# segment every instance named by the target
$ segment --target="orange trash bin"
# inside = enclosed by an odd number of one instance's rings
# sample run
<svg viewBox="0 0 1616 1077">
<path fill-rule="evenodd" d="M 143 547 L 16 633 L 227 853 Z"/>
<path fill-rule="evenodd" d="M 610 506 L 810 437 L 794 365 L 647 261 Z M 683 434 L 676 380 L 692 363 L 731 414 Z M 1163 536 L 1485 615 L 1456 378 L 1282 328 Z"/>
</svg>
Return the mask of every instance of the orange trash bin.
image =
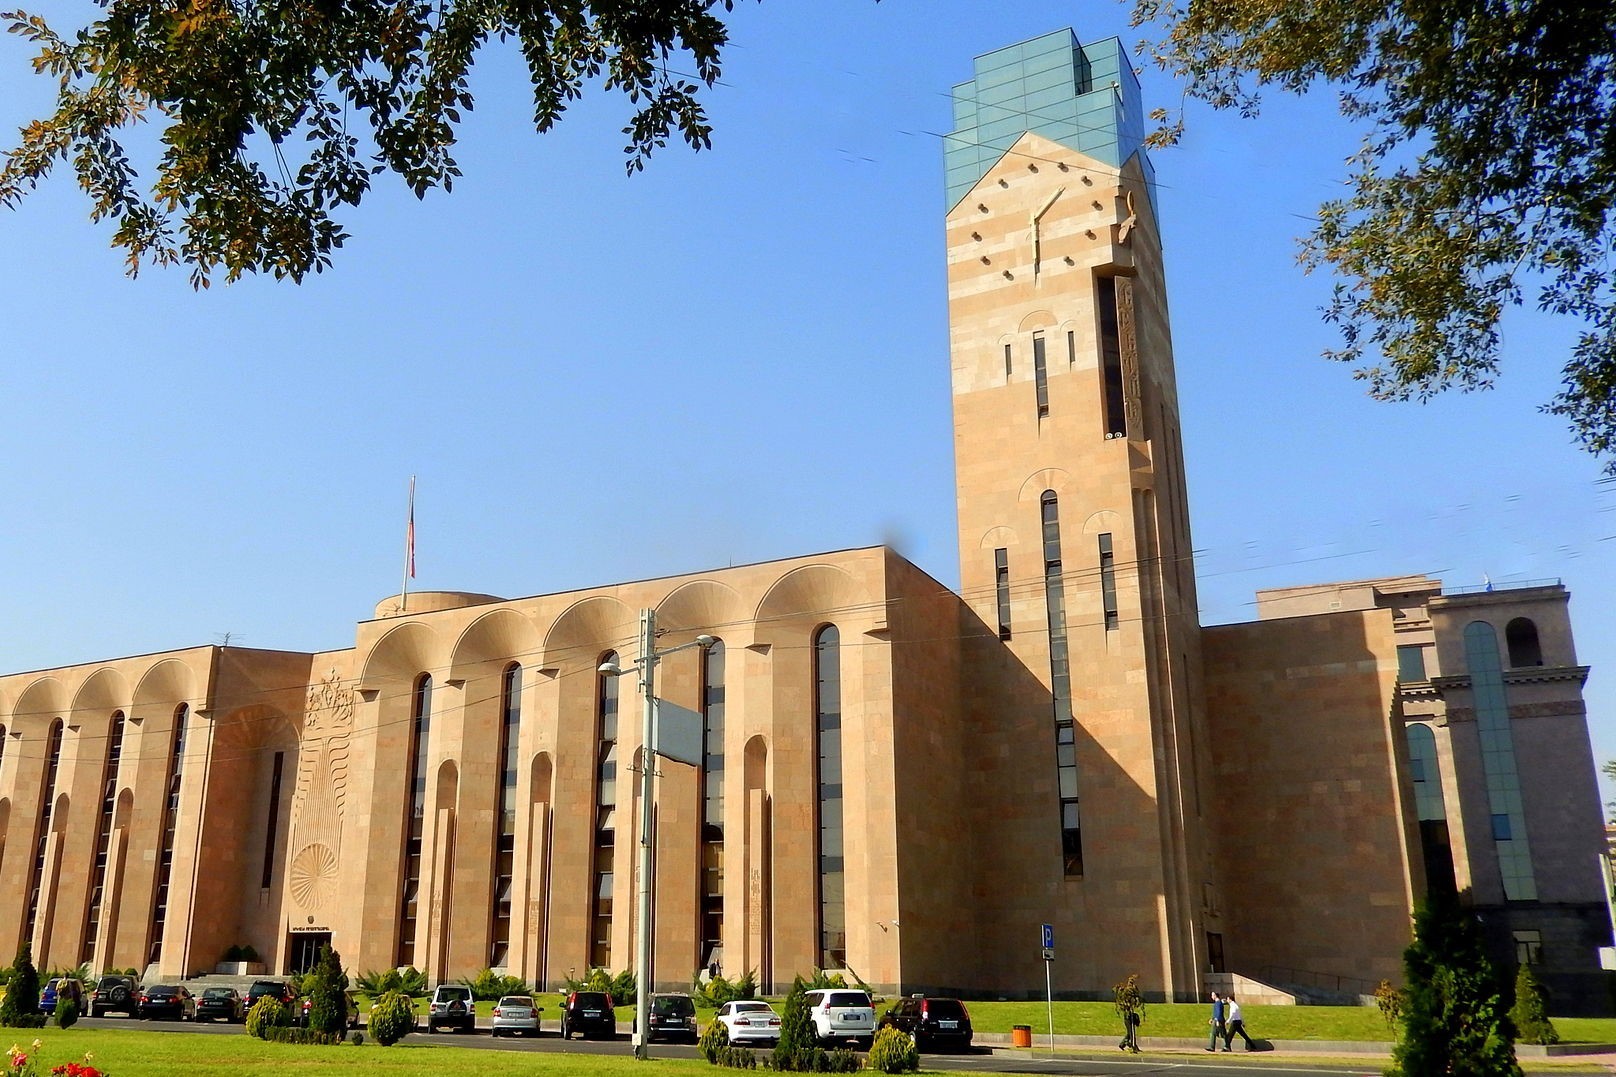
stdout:
<svg viewBox="0 0 1616 1077">
<path fill-rule="evenodd" d="M 1013 1025 L 1011 1033 L 1011 1047 L 1031 1048 L 1032 1044 L 1031 1027 L 1026 1025 Z"/>
</svg>

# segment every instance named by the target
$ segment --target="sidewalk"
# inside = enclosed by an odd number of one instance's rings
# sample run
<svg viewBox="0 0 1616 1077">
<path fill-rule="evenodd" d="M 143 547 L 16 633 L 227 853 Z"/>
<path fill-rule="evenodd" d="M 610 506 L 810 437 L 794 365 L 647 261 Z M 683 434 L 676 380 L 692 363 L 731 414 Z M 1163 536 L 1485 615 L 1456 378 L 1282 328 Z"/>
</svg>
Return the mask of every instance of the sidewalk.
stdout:
<svg viewBox="0 0 1616 1077">
<path fill-rule="evenodd" d="M 1256 1053 L 1266 1058 L 1288 1058 L 1302 1060 L 1311 1056 L 1358 1059 L 1379 1064 L 1389 1060 L 1393 1045 L 1389 1041 L 1263 1040 L 1273 1048 Z M 1601 1065 L 1616 1074 L 1616 1044 L 1565 1044 L 1546 1046 L 1516 1044 L 1517 1058 L 1524 1063 L 1545 1059 Z M 1195 1055 L 1206 1054 L 1206 1038 L 1162 1037 L 1141 1036 L 1138 1041 L 1143 1052 Z M 1002 1033 L 977 1033 L 974 1043 L 998 1053 L 1035 1055 L 1050 1050 L 1051 1036 L 1034 1031 L 1031 1048 L 1017 1048 L 1010 1045 L 1010 1036 Z M 1108 1052 L 1116 1050 L 1117 1036 L 1054 1035 L 1054 1049 Z M 1248 1054 L 1237 1048 L 1231 1054 Z"/>
</svg>

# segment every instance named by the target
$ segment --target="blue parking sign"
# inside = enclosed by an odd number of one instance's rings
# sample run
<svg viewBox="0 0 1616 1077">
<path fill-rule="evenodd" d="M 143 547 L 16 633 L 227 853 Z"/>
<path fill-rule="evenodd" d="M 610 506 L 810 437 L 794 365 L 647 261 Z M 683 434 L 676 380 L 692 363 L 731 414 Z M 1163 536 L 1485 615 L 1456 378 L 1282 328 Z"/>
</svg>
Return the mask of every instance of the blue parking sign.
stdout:
<svg viewBox="0 0 1616 1077">
<path fill-rule="evenodd" d="M 1054 948 L 1054 940 L 1053 925 L 1047 923 L 1042 925 L 1041 941 L 1041 945 L 1043 949 L 1049 950 Z"/>
</svg>

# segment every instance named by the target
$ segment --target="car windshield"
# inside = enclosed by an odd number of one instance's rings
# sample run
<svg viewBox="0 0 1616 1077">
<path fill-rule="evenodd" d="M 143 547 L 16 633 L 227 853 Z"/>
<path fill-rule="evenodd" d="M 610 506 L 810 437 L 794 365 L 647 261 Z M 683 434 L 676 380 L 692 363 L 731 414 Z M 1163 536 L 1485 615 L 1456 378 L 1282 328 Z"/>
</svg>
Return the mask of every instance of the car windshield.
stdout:
<svg viewBox="0 0 1616 1077">
<path fill-rule="evenodd" d="M 684 1016 L 694 1013 L 694 1003 L 689 997 L 662 997 L 654 999 L 652 1007 L 653 1012 L 665 1015 L 679 1015 Z"/>
<path fill-rule="evenodd" d="M 152 997 L 168 997 L 178 995 L 178 988 L 171 986 L 158 986 L 152 988 L 148 991 L 148 995 Z"/>
<path fill-rule="evenodd" d="M 871 1005 L 869 998 L 862 992 L 831 992 L 827 998 L 826 1005 L 832 1007 L 867 1007 Z"/>
<path fill-rule="evenodd" d="M 603 1006 L 606 1002 L 606 997 L 603 993 L 595 992 L 578 992 L 575 997 L 577 1005 L 584 1006 Z"/>
<path fill-rule="evenodd" d="M 530 1007 L 534 1004 L 530 996 L 506 996 L 500 999 L 499 1005 L 502 1007 Z"/>
<path fill-rule="evenodd" d="M 470 997 L 470 992 L 469 988 L 452 987 L 439 987 L 439 994 L 440 998 L 449 999 L 458 999 L 463 1000 Z"/>
<path fill-rule="evenodd" d="M 203 991 L 202 999 L 212 999 L 227 1000 L 232 997 L 232 990 L 227 988 L 210 988 Z"/>
<path fill-rule="evenodd" d="M 964 1016 L 963 1008 L 960 1002 L 954 999 L 927 999 L 924 1004 L 925 1011 L 928 1016 L 935 1019 L 958 1019 Z"/>
<path fill-rule="evenodd" d="M 772 1009 L 767 1003 L 759 1002 L 739 1002 L 734 1004 L 733 1012 L 766 1012 Z"/>
</svg>

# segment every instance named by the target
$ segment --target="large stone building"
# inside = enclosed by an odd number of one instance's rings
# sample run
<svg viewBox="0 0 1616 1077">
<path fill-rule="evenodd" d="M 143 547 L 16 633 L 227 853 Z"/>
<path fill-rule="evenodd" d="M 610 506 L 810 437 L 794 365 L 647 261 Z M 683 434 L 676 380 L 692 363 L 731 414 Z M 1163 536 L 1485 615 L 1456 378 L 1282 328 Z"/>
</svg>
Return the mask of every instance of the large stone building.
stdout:
<svg viewBox="0 0 1616 1077">
<path fill-rule="evenodd" d="M 302 968 L 330 941 L 353 970 L 413 965 L 442 980 L 491 966 L 548 986 L 593 967 L 628 968 L 634 951 L 639 728 L 635 680 L 600 668 L 639 659 L 641 610 L 654 610 L 658 651 L 713 636 L 658 663 L 657 696 L 703 716 L 699 766 L 659 759 L 655 812 L 655 981 L 679 985 L 713 964 L 776 985 L 819 967 L 842 968 L 884 988 L 1017 996 L 1043 988 L 1039 924 L 1056 931 L 1055 990 L 1094 994 L 1132 971 L 1157 995 L 1193 997 L 1210 971 L 1351 991 L 1398 975 L 1413 906 L 1431 884 L 1464 891 L 1506 959 L 1535 960 L 1564 1000 L 1604 998 L 1595 949 L 1609 938 L 1597 860 L 1604 838 L 1564 589 L 1556 585 L 1457 595 L 1422 577 L 1265 592 L 1258 622 L 1203 629 L 1199 623 L 1163 265 L 1138 89 L 1118 40 L 1081 46 L 1067 30 L 982 56 L 955 95 L 956 129 L 946 142 L 946 231 L 962 591 L 957 595 L 886 547 L 859 549 L 521 599 L 436 591 L 386 599 L 344 650 L 316 654 L 211 646 L 0 677 L 0 951 L 29 940 L 45 965 L 137 966 L 166 977 L 209 969 L 227 948 L 250 943 L 278 971 Z"/>
</svg>

